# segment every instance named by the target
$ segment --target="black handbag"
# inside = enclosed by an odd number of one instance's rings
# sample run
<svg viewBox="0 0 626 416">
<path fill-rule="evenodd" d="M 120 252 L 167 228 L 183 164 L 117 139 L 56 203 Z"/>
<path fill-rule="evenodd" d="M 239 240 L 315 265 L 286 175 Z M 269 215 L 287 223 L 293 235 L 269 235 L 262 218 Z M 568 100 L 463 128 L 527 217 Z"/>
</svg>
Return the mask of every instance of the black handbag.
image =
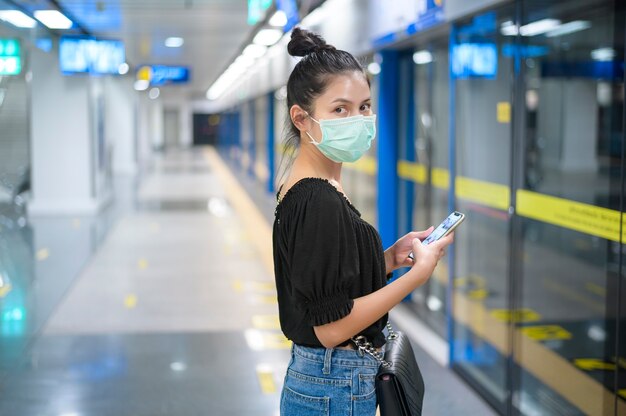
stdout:
<svg viewBox="0 0 626 416">
<path fill-rule="evenodd" d="M 352 339 L 358 349 L 372 356 L 381 363 L 376 378 L 376 394 L 381 416 L 418 416 L 422 414 L 422 407 L 425 388 L 423 378 L 408 338 L 404 333 L 394 331 L 391 325 L 387 323 L 389 333 L 385 347 L 384 355 L 375 349 L 369 341 L 363 336 L 358 336 Z"/>
</svg>

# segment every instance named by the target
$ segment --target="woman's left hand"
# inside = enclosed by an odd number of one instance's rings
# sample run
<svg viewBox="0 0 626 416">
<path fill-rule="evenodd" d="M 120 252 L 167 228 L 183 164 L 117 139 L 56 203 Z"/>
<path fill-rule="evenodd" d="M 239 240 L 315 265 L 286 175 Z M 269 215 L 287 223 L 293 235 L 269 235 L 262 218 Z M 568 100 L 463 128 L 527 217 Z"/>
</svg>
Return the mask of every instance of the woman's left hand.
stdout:
<svg viewBox="0 0 626 416">
<path fill-rule="evenodd" d="M 408 257 L 412 250 L 412 243 L 415 238 L 419 238 L 421 242 L 433 231 L 434 227 L 430 226 L 427 230 L 410 232 L 396 241 L 389 249 L 385 251 L 386 269 L 387 274 L 393 272 L 395 269 L 403 267 L 412 267 L 415 261 L 409 257 Z"/>
</svg>

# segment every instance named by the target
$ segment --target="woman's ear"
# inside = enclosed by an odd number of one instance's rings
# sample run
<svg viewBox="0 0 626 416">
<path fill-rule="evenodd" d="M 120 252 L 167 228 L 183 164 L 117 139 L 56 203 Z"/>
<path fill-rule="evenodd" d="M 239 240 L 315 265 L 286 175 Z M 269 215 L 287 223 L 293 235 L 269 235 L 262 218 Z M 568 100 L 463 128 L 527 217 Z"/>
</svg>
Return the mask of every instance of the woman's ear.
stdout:
<svg viewBox="0 0 626 416">
<path fill-rule="evenodd" d="M 311 124 L 310 126 L 311 121 L 309 116 L 307 112 L 298 105 L 294 105 L 289 109 L 290 117 L 292 122 L 300 132 L 304 132 L 311 129 Z"/>
</svg>

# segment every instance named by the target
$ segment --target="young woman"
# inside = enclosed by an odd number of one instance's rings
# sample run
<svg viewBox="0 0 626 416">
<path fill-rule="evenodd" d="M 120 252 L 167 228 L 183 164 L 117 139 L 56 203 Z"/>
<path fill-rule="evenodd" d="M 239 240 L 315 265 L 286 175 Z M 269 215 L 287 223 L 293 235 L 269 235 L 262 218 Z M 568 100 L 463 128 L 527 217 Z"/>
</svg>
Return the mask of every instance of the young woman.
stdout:
<svg viewBox="0 0 626 416">
<path fill-rule="evenodd" d="M 273 248 L 281 327 L 286 337 L 293 341 L 292 355 L 281 396 L 281 415 L 294 416 L 321 415 L 374 415 L 376 410 L 374 379 L 379 364 L 374 358 L 358 351 L 350 338 L 363 334 L 378 350 L 385 344 L 384 329 L 388 311 L 416 288 L 425 283 L 453 238 L 452 234 L 430 245 L 422 245 L 421 241 L 433 230 L 408 233 L 384 252 L 378 232 L 360 217 L 359 211 L 350 203 L 341 186 L 342 162 L 354 162 L 368 150 L 375 135 L 375 117 L 372 113 L 369 81 L 363 69 L 353 56 L 328 44 L 317 34 L 295 28 L 287 49 L 291 55 L 301 57 L 287 81 L 287 99 L 290 121 L 290 130 L 285 146 L 299 149 L 287 178 L 279 188 L 273 234 Z M 407 273 L 388 285 L 387 276 L 398 267 L 412 267 Z M 415 262 L 407 256 L 414 252 Z"/>
</svg>

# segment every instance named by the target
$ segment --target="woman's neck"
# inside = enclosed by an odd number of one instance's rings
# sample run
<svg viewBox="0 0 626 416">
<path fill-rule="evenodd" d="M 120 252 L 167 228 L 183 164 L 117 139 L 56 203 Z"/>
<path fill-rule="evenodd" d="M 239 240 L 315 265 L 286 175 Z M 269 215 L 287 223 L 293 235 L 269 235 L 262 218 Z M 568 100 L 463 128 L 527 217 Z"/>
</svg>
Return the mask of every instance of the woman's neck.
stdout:
<svg viewBox="0 0 626 416">
<path fill-rule="evenodd" d="M 305 177 L 312 176 L 326 179 L 340 183 L 341 179 L 342 164 L 333 161 L 322 155 L 313 145 L 302 141 L 300 151 L 294 162 L 292 169 L 292 176 Z"/>
</svg>

